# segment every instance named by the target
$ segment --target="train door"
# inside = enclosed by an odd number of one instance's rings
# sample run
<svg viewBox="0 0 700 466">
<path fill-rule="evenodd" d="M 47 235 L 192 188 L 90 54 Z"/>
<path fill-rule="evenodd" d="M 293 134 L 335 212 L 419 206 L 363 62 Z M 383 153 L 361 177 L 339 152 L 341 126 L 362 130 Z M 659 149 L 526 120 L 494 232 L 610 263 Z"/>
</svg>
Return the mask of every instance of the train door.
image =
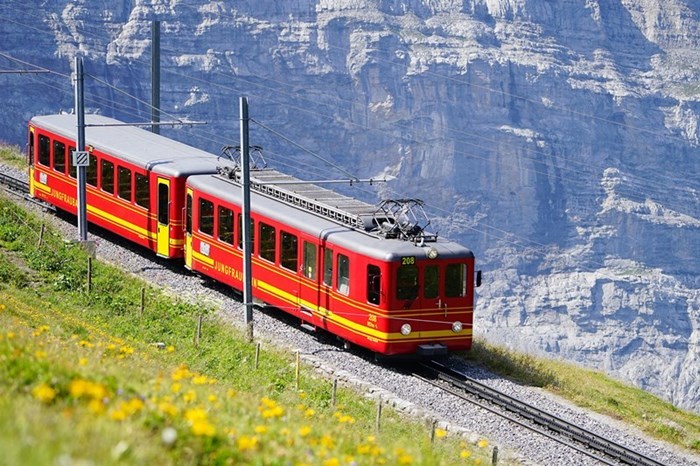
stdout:
<svg viewBox="0 0 700 466">
<path fill-rule="evenodd" d="M 170 180 L 164 178 L 158 177 L 157 202 L 157 255 L 167 257 L 169 257 L 170 229 Z"/>
<path fill-rule="evenodd" d="M 184 252 L 185 266 L 188 270 L 192 270 L 192 217 L 193 197 L 193 193 L 192 189 L 188 187 L 186 196 L 185 217 L 184 221 L 185 225 L 185 243 Z"/>
</svg>

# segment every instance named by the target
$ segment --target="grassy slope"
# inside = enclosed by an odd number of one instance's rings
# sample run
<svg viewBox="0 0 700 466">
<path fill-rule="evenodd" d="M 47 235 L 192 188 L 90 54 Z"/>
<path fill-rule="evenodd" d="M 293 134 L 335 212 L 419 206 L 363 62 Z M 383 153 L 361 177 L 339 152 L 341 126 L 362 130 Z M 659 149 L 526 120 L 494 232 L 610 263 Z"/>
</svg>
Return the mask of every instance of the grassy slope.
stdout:
<svg viewBox="0 0 700 466">
<path fill-rule="evenodd" d="M 141 288 L 146 285 L 114 268 L 94 261 L 90 294 L 85 284 L 87 257 L 82 250 L 47 231 L 42 246 L 37 245 L 41 222 L 0 195 L 0 414 L 0 446 L 4 464 L 49 464 L 88 461 L 98 464 L 352 464 L 476 464 L 487 461 L 490 452 L 485 441 L 475 446 L 438 430 L 433 444 L 425 424 L 408 421 L 385 408 L 379 433 L 375 429 L 376 405 L 349 391 L 340 389 L 335 406 L 331 402 L 331 383 L 302 370 L 298 388 L 292 358 L 271 350 L 262 352 L 258 368 L 254 368 L 255 347 L 229 326 L 219 323 L 211 310 L 172 300 L 155 289 L 146 288 L 146 308 L 140 311 Z M 198 315 L 204 315 L 201 341 L 196 346 L 192 339 Z M 161 439 L 175 432 L 175 443 Z"/>
</svg>

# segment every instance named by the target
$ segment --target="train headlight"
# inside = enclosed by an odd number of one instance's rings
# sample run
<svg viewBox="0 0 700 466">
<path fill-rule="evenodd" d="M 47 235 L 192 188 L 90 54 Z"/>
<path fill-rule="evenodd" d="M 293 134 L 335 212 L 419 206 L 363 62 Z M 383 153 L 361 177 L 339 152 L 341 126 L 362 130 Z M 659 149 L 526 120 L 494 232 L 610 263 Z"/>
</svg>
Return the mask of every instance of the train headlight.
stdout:
<svg viewBox="0 0 700 466">
<path fill-rule="evenodd" d="M 410 334 L 412 330 L 412 328 L 410 324 L 406 323 L 402 325 L 400 331 L 402 335 L 406 336 Z"/>
<path fill-rule="evenodd" d="M 435 247 L 431 247 L 427 249 L 426 254 L 429 259 L 435 259 L 437 258 L 439 254 L 437 249 Z"/>
<path fill-rule="evenodd" d="M 459 321 L 455 321 L 452 325 L 452 330 L 454 333 L 458 333 L 462 331 L 463 327 L 462 323 Z"/>
</svg>

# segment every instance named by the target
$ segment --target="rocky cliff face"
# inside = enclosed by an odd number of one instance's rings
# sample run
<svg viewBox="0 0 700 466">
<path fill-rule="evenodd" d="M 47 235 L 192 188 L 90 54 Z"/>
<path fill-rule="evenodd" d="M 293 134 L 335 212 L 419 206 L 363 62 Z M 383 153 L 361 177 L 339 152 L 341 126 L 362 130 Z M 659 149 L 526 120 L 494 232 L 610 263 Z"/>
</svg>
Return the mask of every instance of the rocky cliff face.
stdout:
<svg viewBox="0 0 700 466">
<path fill-rule="evenodd" d="M 692 0 L 323 0 L 207 2 L 198 0 L 47 1 L 36 7 L 9 0 L 0 5 L 2 52 L 65 75 L 2 76 L 6 110 L 0 116 L 0 138 L 17 144 L 24 140 L 22 124 L 34 114 L 72 108 L 69 72 L 76 52 L 84 55 L 87 72 L 113 86 L 88 79 L 88 106 L 108 115 L 131 121 L 149 120 L 148 106 L 117 91 L 115 87 L 144 101 L 150 100 L 150 20 L 162 21 L 162 108 L 171 115 L 210 122 L 206 125 L 162 132 L 211 151 L 237 141 L 238 96 L 249 96 L 253 118 L 361 177 L 392 175 L 397 179 L 380 188 L 380 196 L 424 198 L 440 234 L 472 246 L 486 274 L 479 296 L 475 333 L 514 347 L 568 359 L 612 373 L 688 409 L 700 410 L 700 199 L 700 137 L 698 130 L 700 91 L 700 6 Z M 258 125 L 253 127 L 252 141 L 264 146 L 267 160 L 277 168 L 309 179 L 343 175 Z M 3 68 L 27 68 L 0 55 Z M 350 193 L 373 201 L 375 194 L 356 189 Z"/>
</svg>

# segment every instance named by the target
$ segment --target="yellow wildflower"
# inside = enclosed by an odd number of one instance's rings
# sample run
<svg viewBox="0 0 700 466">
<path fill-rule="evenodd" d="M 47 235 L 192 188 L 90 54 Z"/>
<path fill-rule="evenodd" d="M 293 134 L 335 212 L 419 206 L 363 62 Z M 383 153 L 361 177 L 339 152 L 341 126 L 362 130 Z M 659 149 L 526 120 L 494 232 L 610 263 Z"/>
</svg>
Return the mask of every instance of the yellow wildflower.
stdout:
<svg viewBox="0 0 700 466">
<path fill-rule="evenodd" d="M 170 353 L 174 352 L 175 351 L 175 347 L 173 345 L 169 345 L 167 348 L 167 352 Z"/>
<path fill-rule="evenodd" d="M 232 398 L 236 396 L 236 391 L 233 389 L 229 388 L 226 393 L 228 398 Z"/>
<path fill-rule="evenodd" d="M 216 429 L 208 420 L 204 419 L 200 419 L 192 423 L 191 428 L 192 433 L 196 436 L 200 436 L 213 437 L 216 433 Z"/>
<path fill-rule="evenodd" d="M 447 435 L 447 431 L 445 429 L 437 428 L 435 431 L 435 436 L 438 438 L 442 438 L 446 436 Z"/>
<path fill-rule="evenodd" d="M 206 420 L 208 415 L 204 409 L 200 408 L 194 408 L 190 409 L 187 409 L 184 414 L 185 419 L 192 423 L 197 421 Z"/>
<path fill-rule="evenodd" d="M 210 394 L 208 397 L 208 401 L 212 403 L 213 403 L 217 401 L 217 396 L 213 394 Z"/>
<path fill-rule="evenodd" d="M 308 426 L 302 426 L 299 430 L 299 434 L 301 437 L 305 437 L 309 435 L 311 431 L 311 428 Z"/>
<path fill-rule="evenodd" d="M 48 356 L 47 355 L 46 351 L 41 350 L 37 350 L 35 353 L 35 357 L 38 359 L 44 359 Z"/>
<path fill-rule="evenodd" d="M 87 358 L 83 357 L 81 357 L 78 362 L 80 366 L 84 366 L 87 365 L 88 361 Z"/>
<path fill-rule="evenodd" d="M 201 375 L 193 377 L 192 382 L 196 385 L 204 385 L 208 383 L 208 381 L 207 377 L 203 375 Z"/>
<path fill-rule="evenodd" d="M 158 409 L 164 414 L 170 417 L 176 417 L 179 411 L 177 407 L 171 403 L 166 401 L 162 402 L 158 404 Z"/>
<path fill-rule="evenodd" d="M 486 448 L 489 444 L 488 440 L 484 439 L 482 439 L 476 444 L 481 448 Z"/>
<path fill-rule="evenodd" d="M 96 414 L 102 414 L 105 410 L 106 408 L 104 402 L 101 400 L 96 399 L 92 399 L 88 404 L 88 410 L 93 413 Z"/>
<path fill-rule="evenodd" d="M 254 428 L 254 431 L 259 434 L 263 434 L 267 432 L 268 429 L 267 426 L 263 425 L 259 425 Z"/>
<path fill-rule="evenodd" d="M 258 446 L 258 438 L 254 436 L 253 437 L 244 435 L 238 438 L 237 442 L 238 450 L 243 451 L 256 450 Z"/>
<path fill-rule="evenodd" d="M 469 459 L 467 458 L 471 457 L 471 453 L 469 450 L 463 449 L 460 453 L 460 458 L 465 459 Z"/>
<path fill-rule="evenodd" d="M 333 457 L 324 461 L 323 464 L 325 466 L 338 466 L 340 465 L 340 461 L 337 458 Z"/>
<path fill-rule="evenodd" d="M 176 382 L 171 385 L 171 391 L 174 393 L 179 393 L 181 389 L 181 384 Z"/>
<path fill-rule="evenodd" d="M 311 408 L 309 408 L 305 410 L 304 415 L 305 417 L 309 417 L 309 418 L 314 416 L 315 414 L 315 410 Z"/>
<path fill-rule="evenodd" d="M 413 463 L 413 459 L 411 455 L 406 454 L 402 454 L 404 455 L 399 456 L 397 460 L 399 465 L 409 465 Z"/>
<path fill-rule="evenodd" d="M 178 381 L 184 379 L 188 379 L 192 377 L 193 376 L 192 372 L 185 366 L 184 365 L 180 366 L 172 372 L 171 377 L 173 381 Z"/>
<path fill-rule="evenodd" d="M 43 383 L 33 388 L 32 393 L 34 397 L 43 403 L 50 403 L 56 397 L 57 393 L 55 389 L 44 383 Z"/>
<path fill-rule="evenodd" d="M 197 393 L 192 390 L 187 391 L 183 396 L 183 400 L 188 403 L 196 401 L 197 397 Z"/>
</svg>

